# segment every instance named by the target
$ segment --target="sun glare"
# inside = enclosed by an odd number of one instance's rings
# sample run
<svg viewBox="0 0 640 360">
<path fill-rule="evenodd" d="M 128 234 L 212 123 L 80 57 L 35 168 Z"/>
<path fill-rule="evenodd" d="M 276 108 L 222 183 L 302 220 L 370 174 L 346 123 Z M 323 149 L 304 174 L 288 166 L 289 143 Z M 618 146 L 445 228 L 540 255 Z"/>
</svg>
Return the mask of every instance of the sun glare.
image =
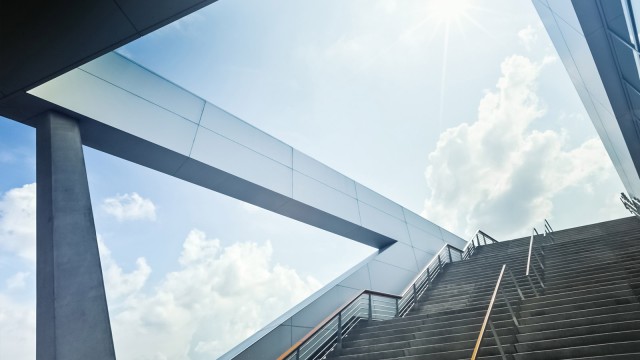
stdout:
<svg viewBox="0 0 640 360">
<path fill-rule="evenodd" d="M 428 11 L 428 16 L 439 22 L 444 22 L 448 23 L 453 21 L 457 21 L 466 16 L 472 5 L 472 0 L 434 0 L 429 4 Z"/>
</svg>

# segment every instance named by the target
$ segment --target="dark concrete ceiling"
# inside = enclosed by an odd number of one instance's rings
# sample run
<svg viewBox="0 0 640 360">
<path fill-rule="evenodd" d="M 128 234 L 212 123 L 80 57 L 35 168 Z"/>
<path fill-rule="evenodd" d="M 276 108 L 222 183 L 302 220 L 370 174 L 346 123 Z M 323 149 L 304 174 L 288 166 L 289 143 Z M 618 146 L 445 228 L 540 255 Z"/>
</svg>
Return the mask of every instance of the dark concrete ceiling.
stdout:
<svg viewBox="0 0 640 360">
<path fill-rule="evenodd" d="M 33 101 L 26 91 L 59 75 L 64 73 L 203 7 L 217 0 L 29 0 L 15 1 L 5 0 L 0 2 L 0 115 L 21 118 L 32 112 L 21 108 Z"/>
</svg>

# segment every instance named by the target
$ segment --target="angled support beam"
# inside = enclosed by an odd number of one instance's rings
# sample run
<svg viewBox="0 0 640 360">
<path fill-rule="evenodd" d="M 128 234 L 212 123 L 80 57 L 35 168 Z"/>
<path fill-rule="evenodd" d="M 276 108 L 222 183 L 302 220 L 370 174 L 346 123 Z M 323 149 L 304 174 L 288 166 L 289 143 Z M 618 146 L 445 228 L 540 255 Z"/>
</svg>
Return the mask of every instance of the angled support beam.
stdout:
<svg viewBox="0 0 640 360">
<path fill-rule="evenodd" d="M 50 111 L 37 119 L 37 272 L 37 335 L 36 360 L 114 360 L 115 356 L 96 235 L 79 127 L 76 120 Z"/>
<path fill-rule="evenodd" d="M 62 112 L 80 121 L 83 144 L 93 148 L 215 191 L 378 249 L 384 249 L 398 242 L 406 255 L 414 248 L 421 250 L 438 250 L 443 241 L 462 248 L 464 241 L 429 221 L 231 114 L 116 53 L 110 53 L 29 91 L 29 95 L 58 108 Z M 30 118 L 24 122 L 34 126 Z M 418 271 L 413 264 L 411 271 Z"/>
</svg>

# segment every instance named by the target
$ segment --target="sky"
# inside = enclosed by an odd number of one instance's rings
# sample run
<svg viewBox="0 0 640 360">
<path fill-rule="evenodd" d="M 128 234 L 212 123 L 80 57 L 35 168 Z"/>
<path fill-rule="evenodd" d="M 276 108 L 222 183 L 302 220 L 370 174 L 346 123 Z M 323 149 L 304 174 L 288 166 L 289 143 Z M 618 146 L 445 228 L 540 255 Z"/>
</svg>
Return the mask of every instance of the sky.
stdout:
<svg viewBox="0 0 640 360">
<path fill-rule="evenodd" d="M 531 3 L 526 0 L 364 0 L 308 2 L 289 0 L 222 0 L 117 50 L 122 54 L 322 162 L 460 236 L 469 237 L 478 227 L 500 240 L 528 235 L 546 217 L 556 230 L 630 215 L 616 198 L 624 189 Z M 371 248 L 89 148 L 84 149 L 117 357 L 124 360 L 211 359 L 225 352 L 373 252 Z M 0 354 L 16 360 L 35 359 L 35 130 L 0 117 Z"/>
</svg>

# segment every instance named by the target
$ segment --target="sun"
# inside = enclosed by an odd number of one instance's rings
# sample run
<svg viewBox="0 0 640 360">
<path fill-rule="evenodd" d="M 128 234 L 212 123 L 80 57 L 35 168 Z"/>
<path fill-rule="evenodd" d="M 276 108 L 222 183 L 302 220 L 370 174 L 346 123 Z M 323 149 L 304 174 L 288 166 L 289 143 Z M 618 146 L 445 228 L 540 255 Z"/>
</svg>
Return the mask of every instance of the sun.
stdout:
<svg viewBox="0 0 640 360">
<path fill-rule="evenodd" d="M 429 4 L 427 11 L 428 11 L 428 17 L 438 22 L 449 23 L 454 21 L 458 21 L 462 18 L 468 16 L 468 12 L 472 9 L 473 3 L 472 5 L 473 0 L 432 0 Z"/>
</svg>

